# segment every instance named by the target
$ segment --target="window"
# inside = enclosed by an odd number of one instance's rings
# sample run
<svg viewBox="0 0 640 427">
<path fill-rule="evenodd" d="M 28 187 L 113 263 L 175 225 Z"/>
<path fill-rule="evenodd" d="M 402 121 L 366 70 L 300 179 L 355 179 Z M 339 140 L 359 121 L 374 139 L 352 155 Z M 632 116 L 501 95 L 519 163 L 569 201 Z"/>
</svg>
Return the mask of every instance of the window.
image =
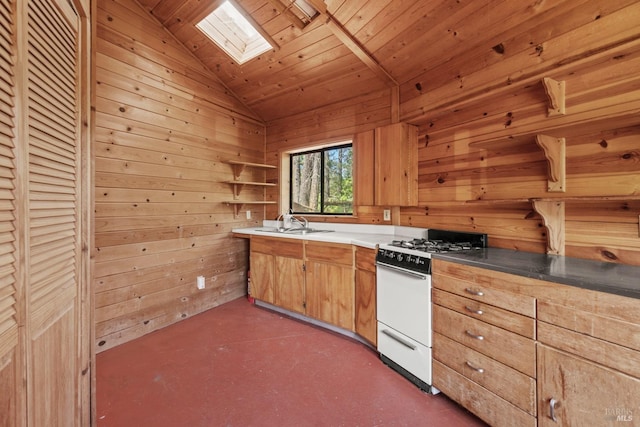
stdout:
<svg viewBox="0 0 640 427">
<path fill-rule="evenodd" d="M 332 214 L 353 214 L 353 167 L 352 144 L 348 143 L 306 152 L 294 153 L 290 157 L 290 180 L 291 184 L 290 193 L 290 206 L 294 213 Z"/>
<path fill-rule="evenodd" d="M 257 31 L 245 16 L 228 1 L 226 1 L 195 26 L 201 31 L 236 61 L 241 64 L 271 49 L 272 45 Z"/>
</svg>

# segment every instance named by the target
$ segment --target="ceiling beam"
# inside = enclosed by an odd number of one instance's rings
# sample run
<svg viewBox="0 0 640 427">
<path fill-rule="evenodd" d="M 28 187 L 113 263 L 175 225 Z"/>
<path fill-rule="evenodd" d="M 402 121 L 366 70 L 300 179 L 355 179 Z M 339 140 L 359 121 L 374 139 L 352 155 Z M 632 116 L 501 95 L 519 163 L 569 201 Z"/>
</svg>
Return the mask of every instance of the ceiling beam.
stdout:
<svg viewBox="0 0 640 427">
<path fill-rule="evenodd" d="M 305 0 L 310 4 L 326 19 L 326 24 L 340 41 L 346 46 L 373 72 L 390 87 L 398 86 L 398 83 L 378 62 L 365 48 L 360 42 L 343 27 L 341 23 L 336 20 L 327 9 L 324 0 Z"/>
<path fill-rule="evenodd" d="M 304 22 L 289 9 L 291 8 L 286 6 L 279 0 L 269 0 L 270 3 L 275 7 L 278 12 L 282 14 L 300 30 L 304 29 L 307 24 Z"/>
<path fill-rule="evenodd" d="M 350 34 L 333 16 L 328 10 L 324 0 L 306 0 L 306 2 L 315 8 L 319 13 L 320 17 L 324 18 L 325 23 L 336 37 L 362 62 L 389 87 L 395 87 L 399 85 L 397 81 L 390 75 L 353 35 Z M 288 6 L 283 3 L 282 0 L 268 0 L 272 5 L 301 31 L 309 23 L 302 20 L 291 11 L 292 3 Z"/>
</svg>

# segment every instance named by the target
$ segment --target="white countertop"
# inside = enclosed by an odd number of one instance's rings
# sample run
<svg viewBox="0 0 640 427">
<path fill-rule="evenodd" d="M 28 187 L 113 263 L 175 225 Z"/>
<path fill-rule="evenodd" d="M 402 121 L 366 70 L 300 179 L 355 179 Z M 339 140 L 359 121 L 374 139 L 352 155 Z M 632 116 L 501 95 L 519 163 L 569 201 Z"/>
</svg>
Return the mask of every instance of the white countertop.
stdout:
<svg viewBox="0 0 640 427">
<path fill-rule="evenodd" d="M 277 221 L 264 220 L 262 227 L 257 227 L 233 229 L 232 232 L 237 233 L 295 239 L 351 244 L 374 249 L 380 244 L 390 243 L 393 240 L 403 240 L 426 237 L 426 229 L 410 227 L 387 225 L 378 225 L 335 223 L 320 223 L 310 222 L 309 227 L 314 229 L 329 230 L 333 230 L 330 232 L 324 232 L 304 234 L 299 234 L 279 233 L 271 231 L 263 231 L 262 229 L 277 228 Z"/>
</svg>

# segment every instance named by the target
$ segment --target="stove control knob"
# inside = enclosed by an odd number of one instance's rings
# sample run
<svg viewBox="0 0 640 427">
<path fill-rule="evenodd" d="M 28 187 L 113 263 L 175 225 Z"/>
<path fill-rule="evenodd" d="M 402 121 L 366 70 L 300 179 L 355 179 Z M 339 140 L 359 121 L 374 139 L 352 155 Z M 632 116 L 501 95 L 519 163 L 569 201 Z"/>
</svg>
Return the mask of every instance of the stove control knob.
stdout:
<svg viewBox="0 0 640 427">
<path fill-rule="evenodd" d="M 403 256 L 402 254 L 398 254 L 397 259 L 397 260 L 401 262 L 403 260 Z"/>
</svg>

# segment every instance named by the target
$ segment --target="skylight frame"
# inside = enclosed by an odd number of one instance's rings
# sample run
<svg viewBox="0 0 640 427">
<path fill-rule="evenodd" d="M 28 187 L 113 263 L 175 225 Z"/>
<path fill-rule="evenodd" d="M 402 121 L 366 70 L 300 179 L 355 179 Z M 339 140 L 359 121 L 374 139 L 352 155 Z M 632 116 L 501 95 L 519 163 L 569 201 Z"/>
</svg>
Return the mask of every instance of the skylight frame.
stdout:
<svg viewBox="0 0 640 427">
<path fill-rule="evenodd" d="M 274 48 L 274 46 L 261 33 L 245 16 L 233 2 L 226 0 L 206 17 L 196 24 L 196 27 L 228 55 L 241 65 Z"/>
</svg>

